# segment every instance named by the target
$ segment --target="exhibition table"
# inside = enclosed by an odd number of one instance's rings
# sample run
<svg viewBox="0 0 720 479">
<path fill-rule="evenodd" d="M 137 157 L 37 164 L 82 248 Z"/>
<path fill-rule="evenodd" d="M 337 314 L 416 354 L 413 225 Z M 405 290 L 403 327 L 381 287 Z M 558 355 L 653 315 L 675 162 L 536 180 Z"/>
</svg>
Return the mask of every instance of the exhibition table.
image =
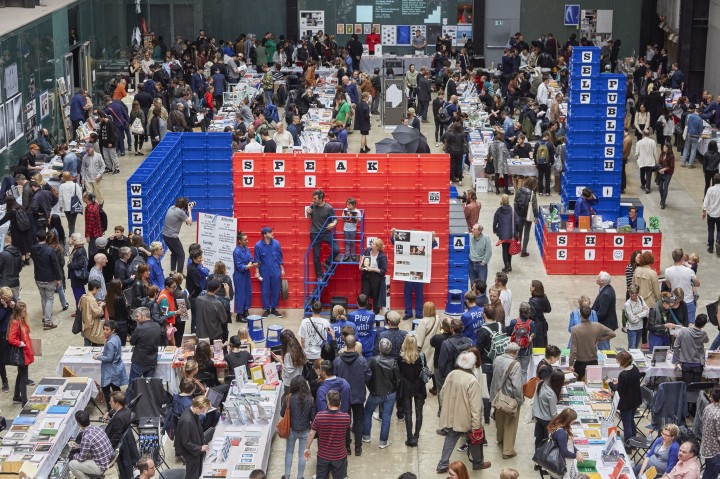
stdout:
<svg viewBox="0 0 720 479">
<path fill-rule="evenodd" d="M 13 423 L 3 439 L 0 455 L 1 462 L 23 462 L 21 470 L 27 478 L 45 478 L 60 477 L 67 465 L 63 462 L 58 464 L 62 452 L 69 440 L 76 435 L 78 428 L 74 415 L 78 411 L 84 410 L 88 403 L 99 392 L 92 378 L 84 377 L 60 378 L 43 378 L 32 393 L 20 415 L 14 419 Z"/>
<path fill-rule="evenodd" d="M 275 426 L 280 418 L 281 385 L 260 385 L 250 382 L 238 387 L 233 385 L 227 399 L 223 404 L 223 414 L 215 429 L 212 441 L 204 462 L 202 477 L 235 477 L 242 478 L 249 477 L 251 471 L 255 469 L 267 470 L 272 441 L 275 431 Z M 263 409 L 264 413 L 258 410 L 259 407 Z"/>
</svg>

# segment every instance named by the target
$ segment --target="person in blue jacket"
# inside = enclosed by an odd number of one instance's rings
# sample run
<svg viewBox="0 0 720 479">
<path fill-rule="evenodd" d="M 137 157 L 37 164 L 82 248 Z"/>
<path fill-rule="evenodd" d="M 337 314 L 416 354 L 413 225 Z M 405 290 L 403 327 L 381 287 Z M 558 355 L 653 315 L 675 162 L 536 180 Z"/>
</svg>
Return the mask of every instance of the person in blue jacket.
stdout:
<svg viewBox="0 0 720 479">
<path fill-rule="evenodd" d="M 598 199 L 590 188 L 584 188 L 582 191 L 582 195 L 578 198 L 576 202 L 574 211 L 574 215 L 576 219 L 582 216 L 590 216 L 595 214 L 594 206 L 598 204 Z"/>
<path fill-rule="evenodd" d="M 465 293 L 465 302 L 468 309 L 460 318 L 464 326 L 463 335 L 471 340 L 474 346 L 476 344 L 478 333 L 484 323 L 483 308 L 476 302 L 476 295 L 472 290 Z"/>
<path fill-rule="evenodd" d="M 90 107 L 87 101 L 87 93 L 85 89 L 81 89 L 71 98 L 70 109 L 70 119 L 72 123 L 72 131 L 73 139 L 76 139 L 76 131 L 80 124 L 82 122 L 86 121 L 85 113 Z"/>
<path fill-rule="evenodd" d="M 261 233 L 264 238 L 257 242 L 254 249 L 254 262 L 259 265 L 255 275 L 261 282 L 262 300 L 264 312 L 263 313 L 263 318 L 271 314 L 282 319 L 282 315 L 277 309 L 280 293 L 280 282 L 285 273 L 283 263 L 283 259 L 281 247 L 279 242 L 273 238 L 273 228 L 267 226 L 262 228 Z"/>
<path fill-rule="evenodd" d="M 373 311 L 366 309 L 368 301 L 367 295 L 361 293 L 357 298 L 358 309 L 348 314 L 348 320 L 355 324 L 356 338 L 362 346 L 362 354 L 367 360 L 373 356 L 376 331 L 375 328 L 375 314 Z"/>
<path fill-rule="evenodd" d="M 200 278 L 200 286 L 201 290 L 206 290 L 206 285 L 207 279 L 209 275 L 209 269 L 202 262 L 196 265 Z M 191 243 L 188 248 L 188 258 L 186 266 L 189 267 L 194 260 L 190 257 L 195 251 L 202 253 L 202 249 L 200 245 L 196 243 Z"/>
<path fill-rule="evenodd" d="M 340 411 L 347 413 L 350 411 L 351 403 L 351 391 L 349 383 L 344 379 L 336 376 L 332 362 L 328 360 L 322 360 L 320 367 L 320 377 L 322 380 L 317 392 L 316 407 L 317 412 L 319 412 L 327 410 L 327 393 L 332 390 L 339 391 L 341 398 Z"/>
<path fill-rule="evenodd" d="M 161 263 L 164 250 L 161 242 L 157 241 L 150 244 L 150 251 L 152 255 L 148 260 L 147 263 L 150 269 L 150 277 L 149 279 L 151 284 L 157 286 L 160 291 L 164 288 L 165 276 Z"/>
<path fill-rule="evenodd" d="M 238 230 L 237 235 L 238 244 L 233 253 L 234 268 L 233 279 L 235 287 L 235 302 L 236 320 L 240 322 L 247 322 L 248 313 L 251 306 L 252 292 L 250 269 L 256 267 L 257 263 L 253 262 L 253 258 L 248 247 L 248 240 L 247 235 Z"/>
</svg>

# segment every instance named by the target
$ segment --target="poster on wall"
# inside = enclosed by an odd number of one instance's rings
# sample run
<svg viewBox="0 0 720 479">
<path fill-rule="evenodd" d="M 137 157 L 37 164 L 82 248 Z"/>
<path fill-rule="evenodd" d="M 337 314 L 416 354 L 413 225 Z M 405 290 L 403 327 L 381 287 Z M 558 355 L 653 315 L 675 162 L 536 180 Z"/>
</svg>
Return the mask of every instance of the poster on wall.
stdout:
<svg viewBox="0 0 720 479">
<path fill-rule="evenodd" d="M 345 34 L 350 35 L 352 35 L 353 31 L 353 24 L 346 24 L 345 33 Z"/>
<path fill-rule="evenodd" d="M 398 25 L 396 35 L 396 44 L 400 46 L 405 46 L 410 45 L 411 41 L 411 27 L 408 25 Z"/>
<path fill-rule="evenodd" d="M 472 25 L 457 25 L 457 38 L 455 41 L 455 46 L 464 46 L 467 42 L 467 41 L 472 39 Z"/>
<path fill-rule="evenodd" d="M 430 283 L 431 279 L 432 259 L 432 232 L 417 231 L 395 230 L 394 235 L 394 257 L 393 280 L 413 282 Z"/>
<path fill-rule="evenodd" d="M 46 90 L 40 94 L 39 97 L 40 119 L 43 120 L 50 115 L 50 107 L 49 92 L 50 91 Z"/>
<path fill-rule="evenodd" d="M 382 25 L 381 30 L 381 41 L 382 45 L 387 46 L 392 46 L 396 45 L 396 25 Z"/>
<path fill-rule="evenodd" d="M 299 28 L 301 35 L 307 35 L 312 36 L 321 30 L 325 31 L 324 18 L 324 10 L 315 11 L 301 10 L 299 13 Z"/>
<path fill-rule="evenodd" d="M 17 62 L 5 67 L 4 74 L 5 90 L 6 94 L 6 98 L 10 98 L 18 93 L 19 91 L 18 75 Z"/>
<path fill-rule="evenodd" d="M 6 151 L 7 147 L 6 131 L 5 112 L 5 105 L 0 103 L 0 152 Z"/>
<path fill-rule="evenodd" d="M 34 98 L 36 94 L 35 76 L 34 75 L 30 75 L 28 81 L 28 92 L 30 97 Z"/>
<path fill-rule="evenodd" d="M 340 23 L 336 25 L 336 33 L 337 35 L 341 35 L 344 34 L 344 24 Z"/>
<path fill-rule="evenodd" d="M 29 143 L 37 139 L 37 117 L 33 116 L 27 119 L 24 123 L 24 132 L 26 139 Z"/>
<path fill-rule="evenodd" d="M 467 24 L 471 25 L 473 16 L 473 7 L 472 2 L 459 2 L 456 7 L 457 11 L 457 24 L 460 25 Z"/>
<path fill-rule="evenodd" d="M 21 95 L 17 95 L 6 102 L 6 114 L 7 136 L 7 145 L 11 146 L 23 135 L 22 108 Z"/>
<path fill-rule="evenodd" d="M 442 32 L 443 36 L 448 35 L 449 36 L 451 40 L 453 45 L 454 45 L 457 38 L 457 26 L 453 25 L 443 25 L 442 28 Z"/>
</svg>

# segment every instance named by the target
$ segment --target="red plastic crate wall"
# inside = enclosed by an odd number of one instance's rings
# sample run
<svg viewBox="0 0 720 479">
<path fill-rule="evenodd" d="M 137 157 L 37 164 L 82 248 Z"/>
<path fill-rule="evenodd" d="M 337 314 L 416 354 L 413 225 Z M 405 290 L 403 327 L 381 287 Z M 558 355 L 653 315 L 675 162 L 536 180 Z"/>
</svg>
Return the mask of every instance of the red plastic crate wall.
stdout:
<svg viewBox="0 0 720 479">
<path fill-rule="evenodd" d="M 268 225 L 275 229 L 275 238 L 281 243 L 290 294 L 288 300 L 279 304 L 286 308 L 302 308 L 303 302 L 304 258 L 309 244 L 309 221 L 305 218 L 304 209 L 312 202 L 312 190 L 323 188 L 327 202 L 335 208 L 344 208 L 348 197 L 357 199 L 357 207 L 365 211 L 365 238 L 379 237 L 385 242 L 389 265 L 394 261 L 389 239 L 390 228 L 436 231 L 440 247 L 433 251 L 432 283 L 425 285 L 424 300 L 444 305 L 447 295 L 447 250 L 449 215 L 448 189 L 449 159 L 448 155 L 268 154 L 235 153 L 233 157 L 234 215 L 238 220 L 238 227 L 249 235 L 251 249 L 260 238 L 261 227 Z M 331 296 L 345 296 L 352 304 L 360 290 L 360 272 L 354 265 L 340 265 L 323 294 L 323 301 L 329 302 Z M 403 283 L 391 281 L 391 308 L 403 308 Z M 253 307 L 261 307 L 260 294 L 253 294 Z M 342 222 L 338 223 L 336 239 L 343 240 Z M 329 256 L 329 248 L 323 244 L 322 258 Z M 254 279 L 253 292 L 260 292 L 260 285 Z M 311 259 L 310 275 L 314 276 Z"/>
</svg>

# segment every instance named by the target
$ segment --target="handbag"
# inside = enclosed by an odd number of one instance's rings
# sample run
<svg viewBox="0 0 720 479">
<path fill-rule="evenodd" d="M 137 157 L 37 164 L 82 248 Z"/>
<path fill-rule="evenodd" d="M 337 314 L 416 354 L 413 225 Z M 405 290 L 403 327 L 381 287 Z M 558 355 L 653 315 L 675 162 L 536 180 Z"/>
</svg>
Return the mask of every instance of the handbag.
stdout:
<svg viewBox="0 0 720 479">
<path fill-rule="evenodd" d="M 290 423 L 290 405 L 291 393 L 287 398 L 287 402 L 285 412 L 283 416 L 278 422 L 276 426 L 276 430 L 279 437 L 284 438 L 288 438 L 290 433 L 291 428 Z"/>
<path fill-rule="evenodd" d="M 8 341 L 7 346 L 7 353 L 4 361 L 5 365 L 20 366 L 25 366 L 25 361 L 24 353 L 22 348 L 11 345 Z M 20 324 L 19 328 L 21 338 L 22 340 L 22 327 Z"/>
<path fill-rule="evenodd" d="M 133 122 L 130 128 L 131 132 L 132 133 L 136 135 L 144 135 L 145 133 L 144 127 L 143 127 L 141 119 L 138 116 Z"/>
<path fill-rule="evenodd" d="M 76 315 L 74 319 L 72 327 L 71 332 L 75 335 L 79 334 L 82 330 L 83 323 L 82 316 L 82 311 L 79 307 L 76 311 Z"/>
<path fill-rule="evenodd" d="M 73 195 L 70 200 L 70 212 L 74 214 L 83 214 L 83 208 L 82 203 L 78 194 L 77 195 L 77 190 L 79 185 L 76 184 L 75 190 Z M 82 190 L 81 193 L 82 195 Z"/>
<path fill-rule="evenodd" d="M 486 157 L 486 162 L 484 168 L 484 173 L 487 175 L 491 175 L 495 174 L 494 161 L 493 159 L 488 157 L 487 159 Z"/>
<path fill-rule="evenodd" d="M 507 381 L 511 372 L 513 369 L 515 364 L 520 364 L 516 361 L 513 361 L 507 369 L 502 382 L 500 384 L 500 388 L 495 397 L 492 404 L 495 409 L 511 417 L 515 417 L 518 411 L 518 401 L 514 398 L 502 392 L 502 388 Z"/>
<path fill-rule="evenodd" d="M 511 240 L 509 240 L 510 245 L 509 248 L 509 254 L 512 256 L 516 255 L 520 253 L 522 249 L 521 244 L 517 236 L 515 228 L 515 212 L 513 207 L 512 211 L 513 233 Z"/>
<path fill-rule="evenodd" d="M 534 222 L 535 218 L 534 213 L 532 207 L 532 202 L 534 193 L 535 192 L 531 191 L 531 196 L 528 205 L 527 213 L 526 214 L 526 218 L 525 218 L 527 222 Z"/>
<path fill-rule="evenodd" d="M 420 378 L 423 382 L 424 383 L 428 383 L 432 377 L 432 372 L 427 365 L 426 360 L 424 353 L 421 352 L 420 355 L 421 362 L 422 364 L 422 368 L 420 372 Z"/>
<path fill-rule="evenodd" d="M 523 387 L 523 395 L 528 398 L 533 398 L 536 392 L 538 383 L 542 380 L 537 376 L 531 378 L 527 381 Z"/>
<path fill-rule="evenodd" d="M 542 443 L 536 450 L 532 458 L 533 462 L 539 465 L 544 469 L 556 476 L 560 477 L 564 475 L 567 469 L 565 459 L 560 453 L 560 449 L 558 444 L 551 436 Z"/>
</svg>

